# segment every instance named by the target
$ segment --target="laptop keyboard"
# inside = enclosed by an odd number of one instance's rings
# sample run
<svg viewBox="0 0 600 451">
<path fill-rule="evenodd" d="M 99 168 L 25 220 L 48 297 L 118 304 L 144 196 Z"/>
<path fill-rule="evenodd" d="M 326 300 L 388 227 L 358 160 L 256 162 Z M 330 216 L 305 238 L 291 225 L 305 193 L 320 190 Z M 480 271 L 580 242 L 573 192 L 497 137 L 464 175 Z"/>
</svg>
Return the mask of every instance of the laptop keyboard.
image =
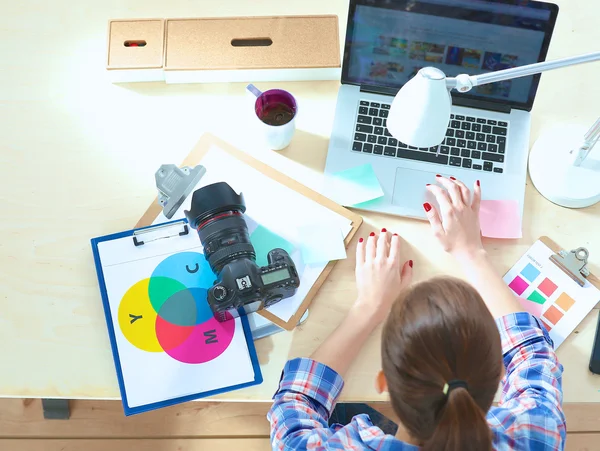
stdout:
<svg viewBox="0 0 600 451">
<path fill-rule="evenodd" d="M 427 148 L 419 148 L 407 145 L 392 137 L 387 128 L 387 120 L 390 104 L 360 100 L 356 123 L 352 150 L 375 155 L 399 158 L 459 167 L 486 172 L 503 173 L 504 169 L 506 146 L 508 131 L 508 123 L 475 116 L 468 116 L 452 114 L 450 124 L 443 143 L 438 146 Z"/>
</svg>

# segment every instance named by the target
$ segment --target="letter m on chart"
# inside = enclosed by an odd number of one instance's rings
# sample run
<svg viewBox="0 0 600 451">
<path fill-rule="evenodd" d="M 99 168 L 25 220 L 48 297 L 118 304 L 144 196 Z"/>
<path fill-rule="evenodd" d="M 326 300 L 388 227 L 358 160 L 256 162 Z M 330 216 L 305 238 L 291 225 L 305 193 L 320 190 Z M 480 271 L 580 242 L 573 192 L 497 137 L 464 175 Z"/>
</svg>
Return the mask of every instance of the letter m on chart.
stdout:
<svg viewBox="0 0 600 451">
<path fill-rule="evenodd" d="M 214 329 L 203 332 L 205 333 L 202 334 L 206 337 L 205 344 L 214 344 L 218 343 L 216 331 L 215 329 Z"/>
</svg>

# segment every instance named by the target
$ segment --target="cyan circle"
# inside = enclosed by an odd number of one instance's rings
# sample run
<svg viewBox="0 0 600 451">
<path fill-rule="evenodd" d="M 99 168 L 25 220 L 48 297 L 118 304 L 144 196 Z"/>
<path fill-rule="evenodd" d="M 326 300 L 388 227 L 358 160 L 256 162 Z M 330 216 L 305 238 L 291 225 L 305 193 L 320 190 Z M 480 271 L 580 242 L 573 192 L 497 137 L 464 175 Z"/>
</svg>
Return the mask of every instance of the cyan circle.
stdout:
<svg viewBox="0 0 600 451">
<path fill-rule="evenodd" d="M 151 278 L 163 277 L 172 279 L 180 283 L 185 287 L 189 289 L 195 287 L 207 289 L 213 285 L 215 277 L 210 267 L 203 254 L 195 252 L 183 252 L 171 256 L 162 261 L 153 272 Z"/>
</svg>

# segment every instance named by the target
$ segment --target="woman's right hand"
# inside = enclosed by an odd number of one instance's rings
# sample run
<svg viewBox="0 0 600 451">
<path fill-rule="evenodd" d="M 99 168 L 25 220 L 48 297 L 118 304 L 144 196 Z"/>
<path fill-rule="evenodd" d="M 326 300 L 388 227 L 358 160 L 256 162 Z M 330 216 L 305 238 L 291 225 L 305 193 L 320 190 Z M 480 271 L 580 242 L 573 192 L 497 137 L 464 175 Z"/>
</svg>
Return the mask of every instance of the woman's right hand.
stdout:
<svg viewBox="0 0 600 451">
<path fill-rule="evenodd" d="M 434 234 L 444 249 L 457 258 L 468 258 L 483 250 L 480 228 L 479 213 L 481 198 L 481 189 L 479 181 L 475 184 L 472 197 L 470 190 L 461 182 L 453 178 L 449 179 L 438 175 L 436 179 L 440 186 L 436 185 L 428 185 L 427 188 L 435 197 L 439 206 L 439 210 L 427 202 L 423 205 Z"/>
</svg>

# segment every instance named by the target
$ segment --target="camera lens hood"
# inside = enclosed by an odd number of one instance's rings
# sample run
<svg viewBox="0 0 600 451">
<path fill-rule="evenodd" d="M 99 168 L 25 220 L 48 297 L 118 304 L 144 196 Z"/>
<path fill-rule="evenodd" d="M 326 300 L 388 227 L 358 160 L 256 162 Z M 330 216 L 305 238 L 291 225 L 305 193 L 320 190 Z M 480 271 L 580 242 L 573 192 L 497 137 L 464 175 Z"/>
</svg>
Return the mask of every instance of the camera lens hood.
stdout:
<svg viewBox="0 0 600 451">
<path fill-rule="evenodd" d="M 243 213 L 247 210 L 242 192 L 238 195 L 226 182 L 219 182 L 200 188 L 193 193 L 190 211 L 184 211 L 186 217 L 191 226 L 197 228 L 202 222 L 211 217 L 220 213 L 230 211 L 238 211 Z"/>
</svg>

